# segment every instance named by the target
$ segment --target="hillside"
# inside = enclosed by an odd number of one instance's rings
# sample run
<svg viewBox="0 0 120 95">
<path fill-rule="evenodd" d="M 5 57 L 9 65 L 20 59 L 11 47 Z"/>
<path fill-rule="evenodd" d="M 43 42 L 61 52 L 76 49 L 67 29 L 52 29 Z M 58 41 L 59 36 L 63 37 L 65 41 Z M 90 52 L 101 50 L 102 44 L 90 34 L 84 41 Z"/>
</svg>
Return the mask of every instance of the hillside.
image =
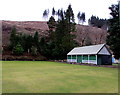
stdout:
<svg viewBox="0 0 120 95">
<path fill-rule="evenodd" d="M 16 28 L 18 32 L 32 35 L 37 31 L 38 32 L 40 37 L 44 36 L 48 36 L 48 32 L 49 28 L 48 27 L 47 22 L 39 21 L 2 21 L 2 38 L 3 46 L 7 46 L 9 44 L 9 40 L 11 29 L 14 26 L 16 26 Z M 108 31 L 99 28 L 88 26 L 80 25 L 76 25 L 76 31 L 77 29 L 76 36 L 76 40 L 79 44 L 80 45 L 92 44 L 96 44 L 105 43 L 107 32 Z"/>
</svg>

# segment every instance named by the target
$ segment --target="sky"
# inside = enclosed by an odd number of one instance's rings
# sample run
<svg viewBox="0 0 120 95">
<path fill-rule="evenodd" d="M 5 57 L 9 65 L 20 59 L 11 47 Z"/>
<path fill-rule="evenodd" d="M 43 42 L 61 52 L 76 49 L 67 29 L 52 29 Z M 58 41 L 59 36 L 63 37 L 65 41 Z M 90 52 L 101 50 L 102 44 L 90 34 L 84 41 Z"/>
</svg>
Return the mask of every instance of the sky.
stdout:
<svg viewBox="0 0 120 95">
<path fill-rule="evenodd" d="M 100 18 L 110 18 L 110 10 L 107 8 L 113 4 L 117 4 L 118 2 L 118 0 L 0 0 L 1 5 L 0 6 L 0 20 L 4 20 L 19 21 L 42 21 L 46 20 L 41 16 L 43 16 L 43 12 L 45 9 L 49 9 L 51 14 L 53 6 L 55 9 L 56 10 L 61 9 L 66 10 L 69 4 L 73 5 L 72 6 L 73 11 L 75 15 L 75 19 L 77 23 L 77 14 L 80 10 L 80 12 L 85 12 L 86 16 L 86 22 L 92 15 L 97 16 Z"/>
</svg>

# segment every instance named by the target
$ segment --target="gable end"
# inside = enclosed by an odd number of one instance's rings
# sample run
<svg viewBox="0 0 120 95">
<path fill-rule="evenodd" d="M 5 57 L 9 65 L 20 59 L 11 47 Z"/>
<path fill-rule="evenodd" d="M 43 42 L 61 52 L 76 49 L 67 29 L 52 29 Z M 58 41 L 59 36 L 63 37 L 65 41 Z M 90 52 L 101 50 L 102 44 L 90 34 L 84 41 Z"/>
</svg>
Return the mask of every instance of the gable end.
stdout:
<svg viewBox="0 0 120 95">
<path fill-rule="evenodd" d="M 99 51 L 97 54 L 104 55 L 111 55 L 111 53 L 108 48 L 104 45 Z"/>
</svg>

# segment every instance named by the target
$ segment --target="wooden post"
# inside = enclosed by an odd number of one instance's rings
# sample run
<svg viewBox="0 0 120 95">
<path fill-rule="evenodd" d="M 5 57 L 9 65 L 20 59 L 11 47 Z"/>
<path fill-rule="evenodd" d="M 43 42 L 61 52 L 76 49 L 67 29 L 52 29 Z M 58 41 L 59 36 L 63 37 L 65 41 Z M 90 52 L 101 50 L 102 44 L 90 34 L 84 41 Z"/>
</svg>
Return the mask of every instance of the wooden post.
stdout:
<svg viewBox="0 0 120 95">
<path fill-rule="evenodd" d="M 89 62 L 89 54 L 88 56 L 88 64 Z"/>
<path fill-rule="evenodd" d="M 76 64 L 77 62 L 77 54 L 76 56 Z"/>
<path fill-rule="evenodd" d="M 82 56 L 82 60 L 83 60 L 83 54 Z M 82 63 L 83 63 L 84 62 L 82 62 Z"/>
<path fill-rule="evenodd" d="M 68 54 L 67 56 L 67 63 L 68 61 Z"/>
<path fill-rule="evenodd" d="M 97 64 L 97 54 L 96 56 L 96 66 Z"/>
</svg>

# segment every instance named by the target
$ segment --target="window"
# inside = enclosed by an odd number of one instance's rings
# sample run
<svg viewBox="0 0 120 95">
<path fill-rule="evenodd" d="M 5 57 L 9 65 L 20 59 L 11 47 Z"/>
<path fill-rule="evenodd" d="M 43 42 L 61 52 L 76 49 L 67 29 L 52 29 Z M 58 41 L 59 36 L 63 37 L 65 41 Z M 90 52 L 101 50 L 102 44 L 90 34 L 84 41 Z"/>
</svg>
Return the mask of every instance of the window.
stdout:
<svg viewBox="0 0 120 95">
<path fill-rule="evenodd" d="M 69 55 L 68 54 L 67 59 L 71 59 L 71 55 Z"/>
<path fill-rule="evenodd" d="M 88 60 L 88 55 L 83 55 L 83 60 Z"/>
<path fill-rule="evenodd" d="M 89 60 L 96 60 L 96 56 L 94 55 L 90 55 L 89 58 Z"/>
</svg>

